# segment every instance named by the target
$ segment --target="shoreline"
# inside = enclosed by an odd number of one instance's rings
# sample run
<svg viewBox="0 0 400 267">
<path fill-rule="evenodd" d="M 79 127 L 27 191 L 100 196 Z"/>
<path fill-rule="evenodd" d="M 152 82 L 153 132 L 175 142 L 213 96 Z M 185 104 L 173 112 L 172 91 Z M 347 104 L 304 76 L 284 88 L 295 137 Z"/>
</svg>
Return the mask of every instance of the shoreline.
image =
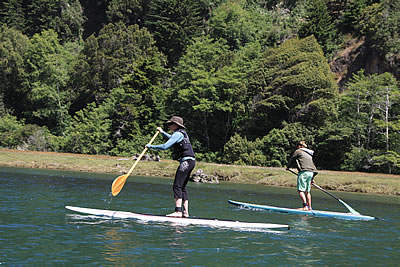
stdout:
<svg viewBox="0 0 400 267">
<path fill-rule="evenodd" d="M 135 161 L 128 158 L 100 155 L 92 155 L 52 152 L 23 151 L 7 149 L 0 149 L 0 166 L 9 167 L 34 168 L 85 172 L 96 173 L 109 173 L 118 176 L 127 173 Z M 316 183 L 327 190 L 387 195 L 393 195 L 400 196 L 400 175 L 395 175 L 372 173 L 318 170 L 319 174 L 315 177 Z M 269 186 L 292 187 L 296 187 L 296 180 L 295 175 L 287 171 L 283 168 L 229 165 L 212 163 L 196 162 L 196 166 L 194 170 L 202 169 L 205 174 L 217 177 L 219 181 L 230 183 L 251 184 L 257 184 Z M 175 161 L 163 159 L 160 161 L 141 161 L 136 167 L 133 175 L 142 176 L 167 178 L 171 179 L 174 177 L 177 165 Z"/>
</svg>

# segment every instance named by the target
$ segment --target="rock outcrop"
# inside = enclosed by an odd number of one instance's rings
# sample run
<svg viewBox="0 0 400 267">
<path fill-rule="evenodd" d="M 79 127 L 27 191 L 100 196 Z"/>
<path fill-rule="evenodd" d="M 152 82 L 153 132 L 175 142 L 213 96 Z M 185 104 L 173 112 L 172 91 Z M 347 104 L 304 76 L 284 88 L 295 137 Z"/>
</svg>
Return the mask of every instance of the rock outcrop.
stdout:
<svg viewBox="0 0 400 267">
<path fill-rule="evenodd" d="M 194 182 L 201 183 L 219 183 L 219 182 L 218 178 L 212 175 L 208 175 L 204 173 L 202 169 L 199 169 L 193 173 L 189 179 Z"/>
</svg>

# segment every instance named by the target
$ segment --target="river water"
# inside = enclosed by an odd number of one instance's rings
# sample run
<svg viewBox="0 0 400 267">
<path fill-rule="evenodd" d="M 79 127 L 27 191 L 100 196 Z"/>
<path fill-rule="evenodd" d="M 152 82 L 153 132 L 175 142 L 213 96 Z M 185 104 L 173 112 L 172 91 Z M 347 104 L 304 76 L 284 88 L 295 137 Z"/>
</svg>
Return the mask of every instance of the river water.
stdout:
<svg viewBox="0 0 400 267">
<path fill-rule="evenodd" d="M 251 265 L 274 266 L 399 266 L 400 256 L 400 197 L 332 192 L 362 214 L 380 217 L 374 221 L 350 221 L 335 219 L 311 217 L 240 209 L 227 203 L 228 199 L 246 202 L 294 208 L 300 204 L 295 188 L 282 188 L 253 185 L 220 184 L 214 185 L 189 183 L 190 198 L 190 214 L 196 217 L 287 224 L 291 227 L 289 231 L 269 232 L 254 232 L 195 226 L 180 226 L 168 224 L 143 223 L 133 220 L 109 220 L 97 217 L 79 215 L 65 209 L 66 205 L 104 209 L 130 211 L 140 213 L 163 214 L 173 211 L 172 180 L 149 177 L 129 177 L 128 182 L 117 197 L 110 197 L 111 182 L 117 176 L 106 174 L 93 174 L 32 169 L 0 168 L 0 266 L 75 266 L 79 265 L 94 266 L 156 266 L 162 264 L 168 266 L 246 266 Z M 323 192 L 313 189 L 313 209 L 347 212 L 343 205 Z"/>
</svg>

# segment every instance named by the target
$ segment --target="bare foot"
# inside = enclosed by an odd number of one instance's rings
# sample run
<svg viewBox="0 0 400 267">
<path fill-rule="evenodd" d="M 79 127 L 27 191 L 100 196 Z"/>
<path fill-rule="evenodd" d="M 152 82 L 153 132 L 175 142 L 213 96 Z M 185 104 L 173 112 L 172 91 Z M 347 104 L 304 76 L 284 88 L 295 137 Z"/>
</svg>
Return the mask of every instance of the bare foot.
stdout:
<svg viewBox="0 0 400 267">
<path fill-rule="evenodd" d="M 177 211 L 170 214 L 165 215 L 168 217 L 182 217 L 182 212 L 179 212 Z"/>
</svg>

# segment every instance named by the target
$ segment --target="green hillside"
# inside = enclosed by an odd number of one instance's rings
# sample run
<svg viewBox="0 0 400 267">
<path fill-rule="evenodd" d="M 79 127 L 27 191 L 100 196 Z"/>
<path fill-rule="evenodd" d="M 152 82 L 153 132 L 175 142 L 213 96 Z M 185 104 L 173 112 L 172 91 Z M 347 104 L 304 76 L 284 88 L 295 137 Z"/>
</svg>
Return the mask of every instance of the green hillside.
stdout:
<svg viewBox="0 0 400 267">
<path fill-rule="evenodd" d="M 400 174 L 400 87 L 400 2 L 388 0 L 214 0 L 96 0 L 3 0 L 0 4 L 0 148 L 121 156 L 127 156 L 140 152 L 159 126 L 174 114 L 183 117 L 199 161 L 229 164 L 274 167 L 285 166 L 297 140 L 306 140 L 315 152 L 315 162 L 319 169 L 389 173 Z M 161 152 L 161 158 L 169 158 L 168 152 Z"/>
</svg>

